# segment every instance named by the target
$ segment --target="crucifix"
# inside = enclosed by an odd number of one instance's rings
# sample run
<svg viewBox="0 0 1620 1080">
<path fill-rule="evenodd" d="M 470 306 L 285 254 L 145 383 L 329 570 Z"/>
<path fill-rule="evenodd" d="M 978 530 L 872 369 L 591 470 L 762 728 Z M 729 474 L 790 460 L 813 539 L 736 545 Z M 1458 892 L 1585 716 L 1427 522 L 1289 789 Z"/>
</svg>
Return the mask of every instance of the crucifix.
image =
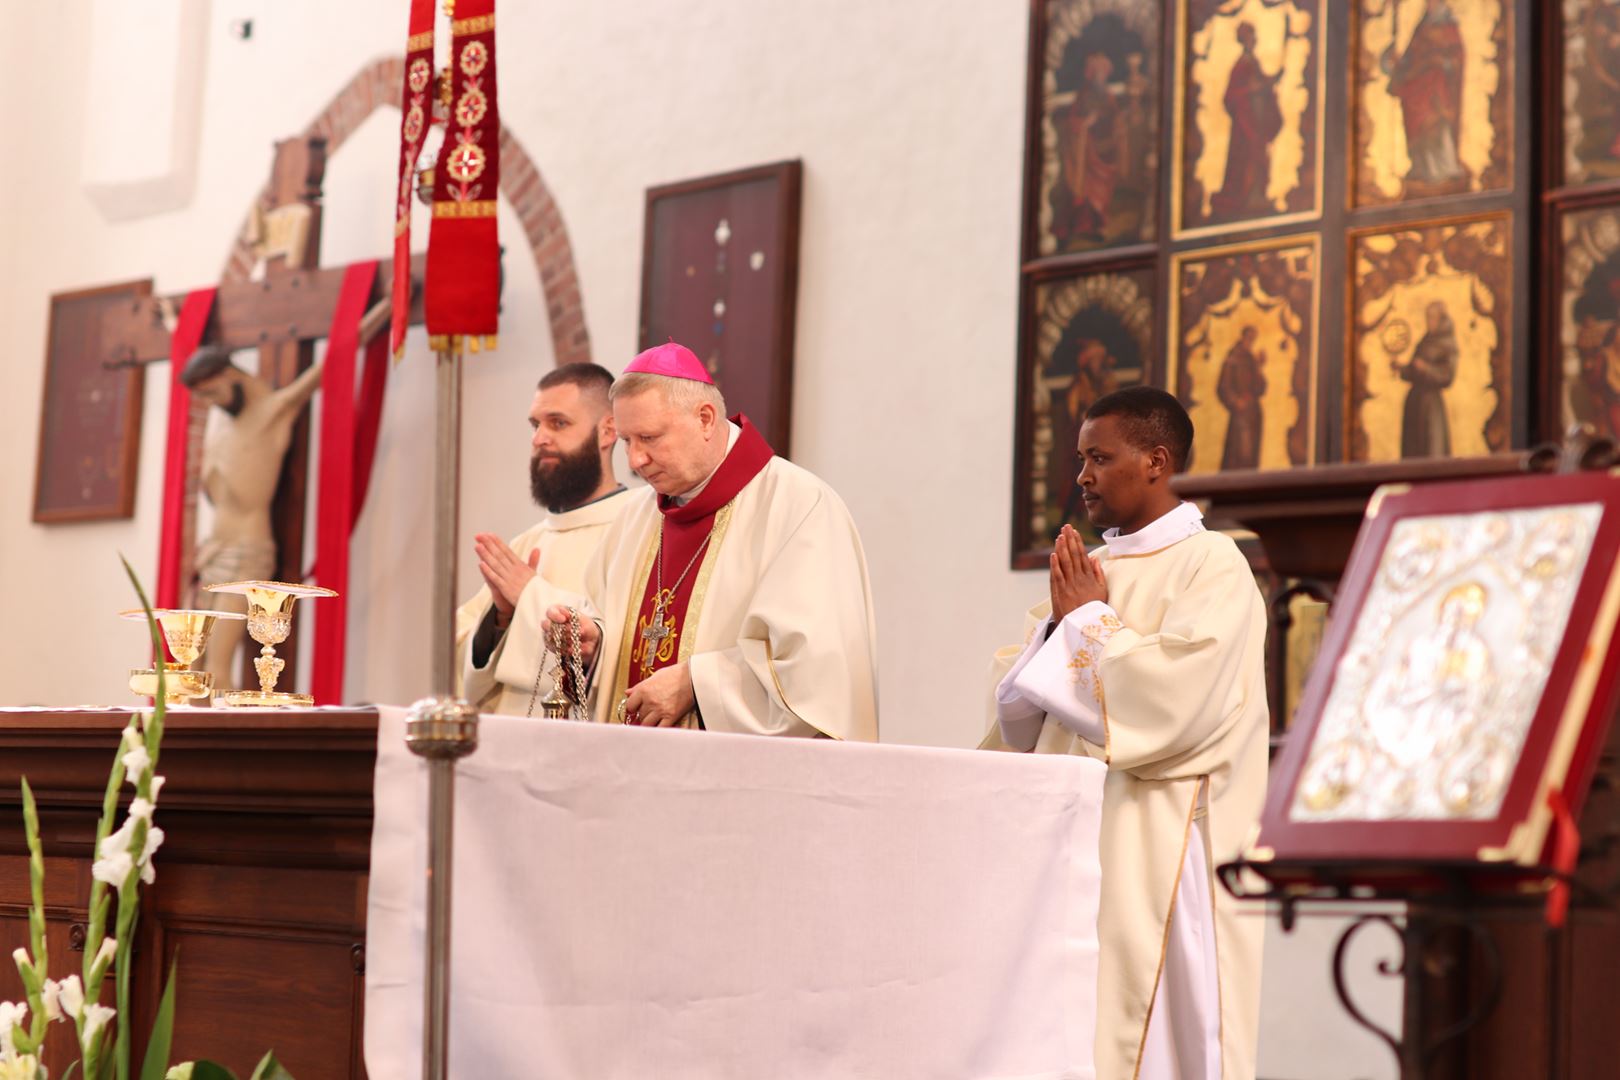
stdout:
<svg viewBox="0 0 1620 1080">
<path fill-rule="evenodd" d="M 274 389 L 290 388 L 313 363 L 316 341 L 328 333 L 345 270 L 320 268 L 321 190 L 325 166 L 325 138 L 306 135 L 277 143 L 266 211 L 254 214 L 248 231 L 265 263 L 261 279 L 229 281 L 220 285 L 202 343 L 233 351 L 258 348 L 258 377 Z M 274 579 L 298 583 L 304 580 L 309 448 L 309 414 L 300 407 L 276 484 L 270 515 L 275 544 Z M 103 363 L 113 366 L 140 365 L 169 359 L 173 317 L 185 295 L 143 297 L 107 313 L 102 322 Z M 199 476 L 200 438 L 209 405 L 194 398 L 189 423 L 181 575 L 184 590 L 190 587 L 195 551 L 195 499 Z M 391 260 L 382 261 L 361 329 L 361 343 L 387 329 Z M 422 322 L 420 288 L 413 288 L 411 323 Z M 284 644 L 282 654 L 289 664 L 284 677 L 290 682 L 297 647 Z M 422 256 L 413 258 L 413 281 L 421 281 Z M 244 656 L 242 685 L 253 685 Z"/>
</svg>

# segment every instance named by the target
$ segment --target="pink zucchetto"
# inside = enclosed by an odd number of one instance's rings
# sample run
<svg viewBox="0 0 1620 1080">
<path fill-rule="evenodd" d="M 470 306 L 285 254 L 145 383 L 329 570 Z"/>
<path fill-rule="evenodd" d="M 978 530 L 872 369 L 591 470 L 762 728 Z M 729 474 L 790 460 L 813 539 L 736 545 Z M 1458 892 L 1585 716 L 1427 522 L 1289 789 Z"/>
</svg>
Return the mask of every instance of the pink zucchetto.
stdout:
<svg viewBox="0 0 1620 1080">
<path fill-rule="evenodd" d="M 636 356 L 624 370 L 624 374 L 645 373 L 690 380 L 713 385 L 713 380 L 703 363 L 690 349 L 671 341 L 647 350 Z"/>
</svg>

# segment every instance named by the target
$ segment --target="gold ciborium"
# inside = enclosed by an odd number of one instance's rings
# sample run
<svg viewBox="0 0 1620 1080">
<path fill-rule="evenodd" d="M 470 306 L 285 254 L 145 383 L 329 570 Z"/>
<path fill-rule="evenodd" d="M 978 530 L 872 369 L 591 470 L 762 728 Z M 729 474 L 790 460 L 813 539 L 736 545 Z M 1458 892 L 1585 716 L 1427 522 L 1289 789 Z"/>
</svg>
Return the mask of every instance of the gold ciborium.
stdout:
<svg viewBox="0 0 1620 1080">
<path fill-rule="evenodd" d="M 245 616 L 236 613 L 189 609 L 154 609 L 153 614 L 160 627 L 169 651 L 178 663 L 170 664 L 162 661 L 165 675 L 165 703 L 171 707 L 186 705 L 191 698 L 206 698 L 213 690 L 212 673 L 193 670 L 191 666 L 201 655 L 218 619 L 241 619 Z M 129 687 L 137 696 L 155 697 L 157 693 L 157 667 L 145 669 L 130 669 Z M 141 608 L 120 612 L 121 618 L 144 622 L 147 614 Z"/>
<path fill-rule="evenodd" d="M 317 586 L 268 581 L 239 581 L 206 586 L 210 591 L 244 595 L 248 601 L 247 626 L 249 635 L 262 646 L 260 655 L 253 662 L 260 681 L 260 689 L 230 691 L 221 695 L 223 702 L 231 707 L 277 707 L 314 705 L 312 695 L 278 691 L 274 688 L 286 662 L 275 655 L 275 646 L 285 641 L 290 634 L 294 604 L 298 598 L 334 597 L 338 594 L 333 590 Z"/>
</svg>

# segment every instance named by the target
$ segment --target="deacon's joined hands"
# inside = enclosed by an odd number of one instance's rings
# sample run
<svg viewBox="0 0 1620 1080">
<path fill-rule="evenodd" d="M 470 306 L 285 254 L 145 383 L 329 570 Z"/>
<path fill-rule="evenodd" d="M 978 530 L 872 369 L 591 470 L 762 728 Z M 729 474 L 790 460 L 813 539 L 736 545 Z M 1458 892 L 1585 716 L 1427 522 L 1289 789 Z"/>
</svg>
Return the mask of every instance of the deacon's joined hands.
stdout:
<svg viewBox="0 0 1620 1080">
<path fill-rule="evenodd" d="M 1053 624 L 1059 623 L 1071 612 L 1093 601 L 1107 602 L 1108 588 L 1100 561 L 1088 555 L 1078 531 L 1065 524 L 1058 535 L 1050 562 L 1049 579 Z"/>
</svg>

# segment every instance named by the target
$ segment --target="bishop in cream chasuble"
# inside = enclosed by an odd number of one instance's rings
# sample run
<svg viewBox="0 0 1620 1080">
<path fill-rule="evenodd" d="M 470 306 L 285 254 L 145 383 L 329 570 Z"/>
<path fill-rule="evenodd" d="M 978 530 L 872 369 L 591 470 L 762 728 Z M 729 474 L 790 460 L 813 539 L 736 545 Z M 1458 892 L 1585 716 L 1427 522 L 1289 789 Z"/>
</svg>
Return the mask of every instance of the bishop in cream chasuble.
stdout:
<svg viewBox="0 0 1620 1080">
<path fill-rule="evenodd" d="M 615 420 L 633 467 L 650 485 L 632 494 L 586 570 L 582 646 L 590 665 L 590 714 L 595 721 L 702 728 L 720 731 L 873 740 L 877 738 L 875 628 L 865 559 L 858 533 L 842 501 L 827 484 L 777 455 L 744 416 L 725 419 L 722 400 L 700 361 L 688 350 L 671 342 L 637 356 L 613 390 Z M 568 615 L 560 605 L 550 611 L 555 626 Z"/>
</svg>

